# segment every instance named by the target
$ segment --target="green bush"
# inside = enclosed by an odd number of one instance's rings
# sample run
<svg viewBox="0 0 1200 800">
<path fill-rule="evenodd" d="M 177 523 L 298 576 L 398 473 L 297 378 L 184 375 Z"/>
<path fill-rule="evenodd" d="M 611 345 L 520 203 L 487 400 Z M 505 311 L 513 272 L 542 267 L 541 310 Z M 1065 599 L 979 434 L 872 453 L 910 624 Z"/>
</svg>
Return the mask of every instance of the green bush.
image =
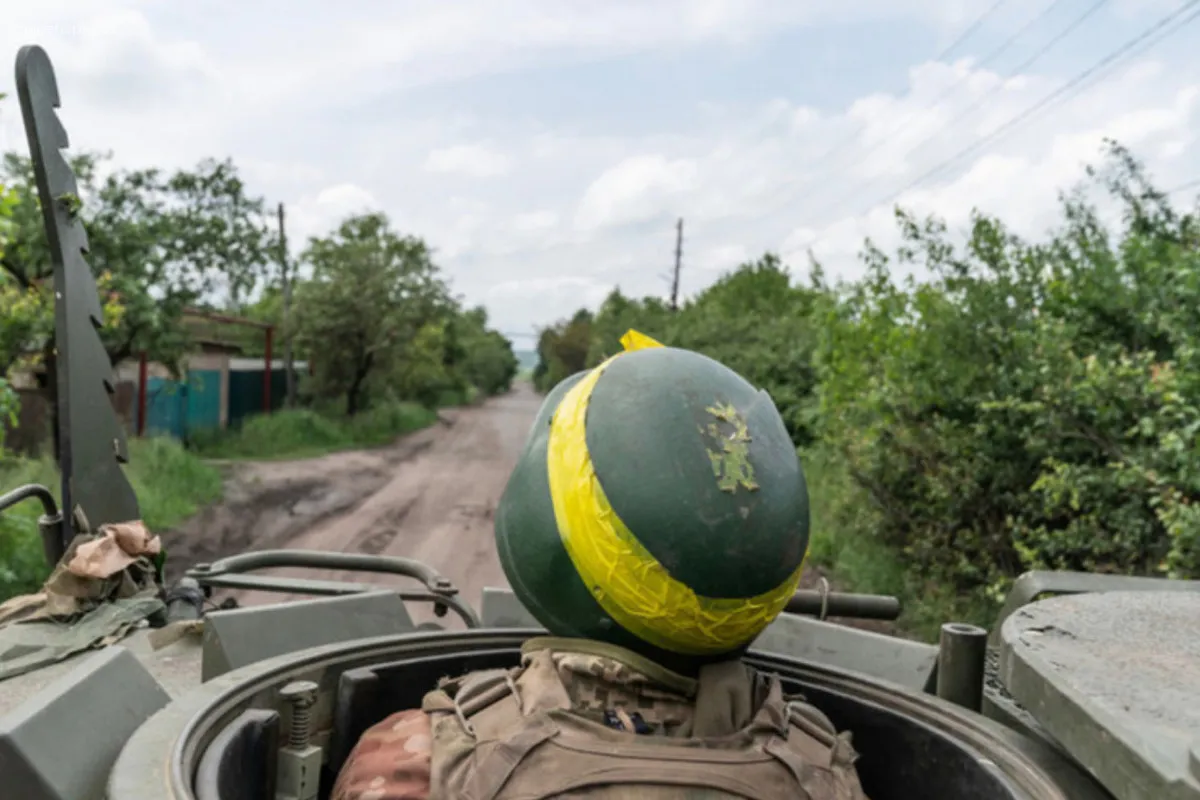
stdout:
<svg viewBox="0 0 1200 800">
<path fill-rule="evenodd" d="M 242 459 L 277 459 L 314 456 L 338 450 L 385 445 L 403 435 L 428 426 L 436 419 L 436 413 L 420 404 L 393 402 L 378 405 L 350 417 L 308 409 L 287 409 L 268 415 L 257 415 L 247 419 L 240 429 L 210 435 L 193 443 L 198 454 L 211 458 Z"/>
<path fill-rule="evenodd" d="M 821 437 L 841 458 L 875 512 L 863 530 L 901 554 L 918 593 L 942 592 L 980 602 L 986 618 L 1021 571 L 1040 568 L 1183 577 L 1200 575 L 1199 525 L 1191 505 L 1200 492 L 1197 457 L 1200 321 L 1200 257 L 1195 217 L 1179 216 L 1151 186 L 1129 154 L 1114 146 L 1109 167 L 1097 175 L 1125 211 L 1123 229 L 1115 236 L 1104 228 L 1095 209 L 1075 194 L 1063 200 L 1064 222 L 1048 241 L 1031 245 L 1008 232 L 1000 221 L 977 214 L 965 250 L 948 244 L 943 224 L 898 215 L 904 241 L 894 260 L 868 250 L 869 276 L 826 306 L 818 363 Z M 926 268 L 932 280 L 898 286 L 888 275 L 894 263 Z"/>
<path fill-rule="evenodd" d="M 811 444 L 815 380 L 812 353 L 816 341 L 811 322 L 812 309 L 822 295 L 818 288 L 793 287 L 789 271 L 774 254 L 768 254 L 757 261 L 744 264 L 718 280 L 674 314 L 657 298 L 631 299 L 614 290 L 594 315 L 582 309 L 570 320 L 542 331 L 539 342 L 539 363 L 534 375 L 535 386 L 543 392 L 577 371 L 595 366 L 621 349 L 620 338 L 631 327 L 668 344 L 701 352 L 729 366 L 771 394 L 797 444 Z"/>
<path fill-rule="evenodd" d="M 400 436 L 429 426 L 438 419 L 436 413 L 428 408 L 412 403 L 392 403 L 366 412 L 349 421 L 346 426 L 353 446 L 377 446 L 389 443 Z"/>
<path fill-rule="evenodd" d="M 129 442 L 130 462 L 126 472 L 138 496 L 143 519 L 153 532 L 170 529 L 222 495 L 221 473 L 169 439 L 154 438 Z M 42 507 L 35 501 L 27 501 L 0 514 L 0 602 L 14 595 L 37 591 L 49 573 L 45 563 L 37 523 Z M 0 490 L 8 490 L 27 483 L 39 483 L 50 488 L 57 499 L 61 499 L 58 472 L 51 459 L 32 460 L 0 457 Z"/>
<path fill-rule="evenodd" d="M 1113 144 L 1104 167 L 1062 201 L 1062 220 L 1043 242 L 1024 241 L 995 218 L 975 212 L 965 246 L 952 244 L 944 223 L 896 211 L 902 243 L 891 255 L 866 242 L 863 279 L 828 288 L 816 263 L 810 287 L 797 287 L 774 256 L 740 266 L 673 313 L 653 297 L 635 301 L 614 293 L 594 314 L 586 310 L 542 332 L 536 381 L 542 389 L 614 352 L 626 327 L 716 357 L 770 392 L 803 454 L 812 484 L 814 527 L 811 556 L 859 589 L 902 594 L 908 601 L 907 626 L 931 634 L 944 614 L 987 624 L 1015 576 L 1028 569 L 1064 569 L 1184 578 L 1200 576 L 1200 349 L 1200 225 L 1194 215 L 1180 215 L 1150 183 L 1135 159 Z M 1106 227 L 1084 190 L 1101 187 L 1123 214 L 1117 229 Z M 923 279 L 896 279 L 903 272 Z"/>
</svg>

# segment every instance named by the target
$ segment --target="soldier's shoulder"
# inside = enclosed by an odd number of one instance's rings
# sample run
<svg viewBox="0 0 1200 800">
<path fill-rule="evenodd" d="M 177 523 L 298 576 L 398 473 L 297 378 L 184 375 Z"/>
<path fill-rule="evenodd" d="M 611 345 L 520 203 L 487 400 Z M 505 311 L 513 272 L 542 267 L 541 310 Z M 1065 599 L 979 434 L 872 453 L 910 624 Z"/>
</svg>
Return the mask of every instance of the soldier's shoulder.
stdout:
<svg viewBox="0 0 1200 800">
<path fill-rule="evenodd" d="M 338 777 L 330 800 L 427 800 L 429 792 L 431 753 L 430 718 L 422 709 L 408 709 L 394 714 L 366 730 L 350 754 Z"/>
</svg>

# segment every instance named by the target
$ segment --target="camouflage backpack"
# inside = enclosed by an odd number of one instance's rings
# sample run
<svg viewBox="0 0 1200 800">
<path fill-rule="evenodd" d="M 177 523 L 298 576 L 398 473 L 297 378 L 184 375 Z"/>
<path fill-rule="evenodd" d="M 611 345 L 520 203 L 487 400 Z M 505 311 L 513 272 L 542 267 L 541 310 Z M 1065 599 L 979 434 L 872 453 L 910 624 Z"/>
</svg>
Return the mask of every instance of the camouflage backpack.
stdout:
<svg viewBox="0 0 1200 800">
<path fill-rule="evenodd" d="M 736 659 L 704 666 L 695 681 L 673 674 L 621 648 L 592 641 L 541 639 L 527 643 L 522 666 L 511 670 L 486 670 L 444 682 L 426 697 L 422 708 L 431 715 L 432 751 L 430 797 L 478 800 L 533 800 L 543 798 L 643 798 L 650 800 L 757 798 L 764 800 L 866 800 L 853 765 L 856 756 L 847 734 L 838 735 L 829 720 L 815 708 L 785 697 L 778 678 L 760 676 Z"/>
</svg>

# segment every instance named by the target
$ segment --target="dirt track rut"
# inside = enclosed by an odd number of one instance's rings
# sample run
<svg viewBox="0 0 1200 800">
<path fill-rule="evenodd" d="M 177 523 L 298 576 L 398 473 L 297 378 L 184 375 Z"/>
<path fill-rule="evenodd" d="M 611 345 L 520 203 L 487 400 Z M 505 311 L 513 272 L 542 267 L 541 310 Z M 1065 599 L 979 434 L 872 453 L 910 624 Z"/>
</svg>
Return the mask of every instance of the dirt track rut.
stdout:
<svg viewBox="0 0 1200 800">
<path fill-rule="evenodd" d="M 452 581 L 466 601 L 478 609 L 483 586 L 508 587 L 496 557 L 492 524 L 495 508 L 542 400 L 523 383 L 510 393 L 474 407 L 443 411 L 442 422 L 379 450 L 340 453 L 302 461 L 234 465 L 227 481 L 226 501 L 165 536 L 174 572 L 192 564 L 246 551 L 281 547 L 402 556 L 425 562 Z M 421 584 L 409 579 L 360 573 L 310 570 L 270 570 L 269 574 L 376 583 L 417 590 Z M 229 593 L 243 606 L 294 599 L 300 595 L 238 591 Z M 414 618 L 421 622 L 433 616 L 414 604 Z"/>
</svg>

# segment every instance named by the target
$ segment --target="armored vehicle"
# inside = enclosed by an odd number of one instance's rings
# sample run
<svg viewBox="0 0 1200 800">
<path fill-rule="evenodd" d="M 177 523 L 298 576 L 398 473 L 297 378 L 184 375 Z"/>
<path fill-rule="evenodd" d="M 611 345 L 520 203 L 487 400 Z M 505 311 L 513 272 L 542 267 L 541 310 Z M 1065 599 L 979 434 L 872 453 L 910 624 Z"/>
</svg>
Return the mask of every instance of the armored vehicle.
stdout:
<svg viewBox="0 0 1200 800">
<path fill-rule="evenodd" d="M 0 497 L 0 511 L 22 501 L 42 503 L 40 529 L 52 574 L 42 593 L 0 606 L 0 797 L 5 800 L 311 800 L 328 797 L 333 780 L 361 732 L 394 711 L 414 707 L 442 676 L 516 663 L 522 642 L 540 632 L 534 619 L 507 589 L 485 589 L 478 610 L 465 603 L 451 583 L 422 563 L 398 558 L 286 550 L 250 552 L 191 568 L 171 586 L 164 585 L 162 555 L 140 521 L 136 497 L 122 471 L 124 438 L 109 401 L 112 377 L 96 331 L 101 317 L 71 172 L 60 150 L 67 145 L 53 67 L 44 50 L 31 45 L 17 56 L 17 86 L 55 268 L 61 507 L 46 487 L 25 485 Z M 895 597 L 800 591 L 745 656 L 756 668 L 777 674 L 854 737 L 863 787 L 874 800 L 922 797 L 988 800 L 1169 800 L 1200 797 L 1200 582 L 1034 571 L 1018 578 L 992 631 L 948 622 L 935 646 L 835 624 L 833 618 L 895 618 L 901 609 Z M 212 608 L 213 593 L 223 587 L 307 594 L 313 599 L 249 608 Z M 307 580 L 260 573 L 279 566 L 385 573 L 412 585 Z M 411 604 L 432 604 L 441 623 L 413 625 Z"/>
</svg>

